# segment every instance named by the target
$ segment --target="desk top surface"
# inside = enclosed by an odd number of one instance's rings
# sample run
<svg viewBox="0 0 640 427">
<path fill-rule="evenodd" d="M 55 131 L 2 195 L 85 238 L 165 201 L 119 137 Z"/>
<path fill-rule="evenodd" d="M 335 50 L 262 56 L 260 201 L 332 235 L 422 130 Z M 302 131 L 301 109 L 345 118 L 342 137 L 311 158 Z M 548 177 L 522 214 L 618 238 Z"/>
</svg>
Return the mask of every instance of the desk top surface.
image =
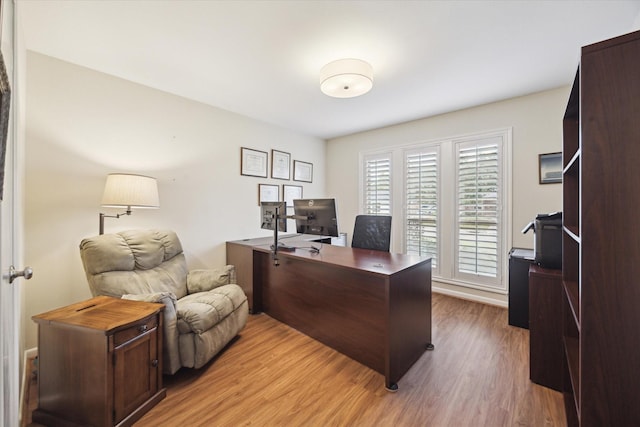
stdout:
<svg viewBox="0 0 640 427">
<path fill-rule="evenodd" d="M 285 235 L 280 239 L 280 243 L 295 247 L 295 251 L 278 250 L 278 258 L 282 259 L 286 257 L 298 258 L 316 262 L 326 263 L 347 268 L 352 268 L 377 274 L 388 275 L 425 263 L 430 263 L 431 258 L 418 256 L 339 246 L 314 242 L 323 236 L 305 235 Z M 249 246 L 258 251 L 270 253 L 273 242 L 273 237 L 264 237 L 262 238 L 246 239 L 229 242 L 229 243 Z M 312 251 L 312 247 L 319 249 L 317 253 Z"/>
</svg>

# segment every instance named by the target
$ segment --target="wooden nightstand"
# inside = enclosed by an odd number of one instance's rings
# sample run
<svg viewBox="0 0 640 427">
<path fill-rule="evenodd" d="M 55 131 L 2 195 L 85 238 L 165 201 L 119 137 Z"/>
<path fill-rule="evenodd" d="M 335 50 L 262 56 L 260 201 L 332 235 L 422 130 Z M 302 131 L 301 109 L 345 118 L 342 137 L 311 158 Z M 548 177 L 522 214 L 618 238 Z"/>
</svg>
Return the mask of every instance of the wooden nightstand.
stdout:
<svg viewBox="0 0 640 427">
<path fill-rule="evenodd" d="M 31 317 L 38 325 L 38 407 L 33 414 L 33 421 L 44 425 L 123 426 L 131 425 L 156 404 L 166 396 L 166 390 L 162 386 L 162 316 L 163 304 L 141 302 L 102 296 Z"/>
</svg>

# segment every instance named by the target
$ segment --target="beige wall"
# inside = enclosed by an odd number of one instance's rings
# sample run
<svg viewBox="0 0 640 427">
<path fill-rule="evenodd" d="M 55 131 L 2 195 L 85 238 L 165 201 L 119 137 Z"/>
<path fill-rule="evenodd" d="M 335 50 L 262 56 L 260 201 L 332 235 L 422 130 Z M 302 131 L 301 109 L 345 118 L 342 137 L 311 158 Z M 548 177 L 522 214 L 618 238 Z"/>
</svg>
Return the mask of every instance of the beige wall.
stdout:
<svg viewBox="0 0 640 427">
<path fill-rule="evenodd" d="M 570 89 L 569 86 L 441 115 L 330 140 L 327 146 L 327 164 L 331 166 L 327 178 L 327 192 L 339 200 L 339 227 L 350 234 L 359 208 L 359 152 L 417 143 L 501 128 L 512 128 L 512 215 L 511 221 L 512 239 L 507 246 L 533 248 L 533 234 L 521 234 L 522 228 L 538 213 L 562 210 L 561 185 L 555 184 L 539 185 L 538 180 L 538 153 L 561 152 L 562 138 L 562 119 Z M 474 298 L 482 301 L 503 304 L 508 296 L 448 285 L 438 284 L 441 288 L 459 296 Z"/>
<path fill-rule="evenodd" d="M 534 236 L 520 234 L 521 228 L 538 213 L 561 209 L 560 185 L 538 185 L 537 158 L 539 153 L 559 151 L 561 144 L 561 119 L 568 94 L 567 87 L 331 140 L 327 143 L 244 117 L 38 54 L 29 52 L 27 56 L 25 230 L 25 261 L 37 272 L 24 291 L 23 325 L 26 349 L 36 345 L 35 326 L 29 319 L 34 314 L 90 297 L 78 253 L 78 243 L 83 237 L 96 234 L 100 199 L 106 174 L 113 172 L 144 173 L 158 178 L 161 202 L 160 210 L 136 210 L 132 216 L 106 220 L 106 232 L 141 227 L 173 228 L 180 234 L 190 267 L 216 266 L 225 261 L 224 241 L 269 234 L 258 226 L 257 183 L 281 184 L 285 181 L 239 176 L 240 146 L 268 151 L 275 149 L 290 152 L 293 159 L 314 162 L 314 183 L 304 185 L 304 197 L 328 196 L 337 198 L 340 230 L 351 234 L 354 218 L 358 211 L 358 155 L 360 151 L 410 143 L 505 127 L 513 127 L 513 191 L 512 246 L 532 247 Z M 462 292 L 487 302 L 506 301 L 506 296 L 442 285 L 453 292 Z M 325 149 L 327 170 L 325 189 Z"/>
<path fill-rule="evenodd" d="M 106 175 L 112 172 L 144 173 L 158 179 L 161 206 L 159 210 L 135 210 L 131 216 L 105 220 L 106 233 L 135 228 L 167 228 L 176 230 L 181 239 L 189 265 L 193 268 L 213 267 L 225 263 L 225 241 L 270 234 L 260 228 L 257 194 L 258 183 L 291 184 L 295 182 L 240 176 L 240 146 L 269 151 L 275 149 L 291 153 L 291 158 L 314 163 L 314 183 L 303 183 L 305 197 L 325 196 L 325 141 L 306 136 L 35 53 L 27 52 L 25 231 L 25 261 L 34 268 L 34 278 L 25 283 L 23 319 L 25 349 L 36 346 L 36 327 L 30 319 L 32 315 L 90 297 L 78 251 L 78 244 L 83 237 L 97 234 L 99 206 Z M 103 208 L 103 212 L 117 213 L 121 211 Z"/>
</svg>

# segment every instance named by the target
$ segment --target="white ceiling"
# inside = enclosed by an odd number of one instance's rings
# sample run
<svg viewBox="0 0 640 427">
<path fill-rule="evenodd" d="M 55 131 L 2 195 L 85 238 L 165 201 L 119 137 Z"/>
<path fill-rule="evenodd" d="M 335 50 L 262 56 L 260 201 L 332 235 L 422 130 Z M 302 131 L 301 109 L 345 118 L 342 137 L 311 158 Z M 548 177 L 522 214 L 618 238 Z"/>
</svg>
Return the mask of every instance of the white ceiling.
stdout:
<svg viewBox="0 0 640 427">
<path fill-rule="evenodd" d="M 456 110 L 570 84 L 578 65 L 579 47 L 631 31 L 640 14 L 640 0 L 628 1 L 506 1 L 214 1 L 18 0 L 17 11 L 26 48 L 47 55 L 309 135 L 329 138 Z M 320 68 L 330 61 L 351 56 L 368 61 L 374 68 L 374 87 L 367 95 L 349 99 L 333 99 L 321 94 L 318 81 Z"/>
</svg>

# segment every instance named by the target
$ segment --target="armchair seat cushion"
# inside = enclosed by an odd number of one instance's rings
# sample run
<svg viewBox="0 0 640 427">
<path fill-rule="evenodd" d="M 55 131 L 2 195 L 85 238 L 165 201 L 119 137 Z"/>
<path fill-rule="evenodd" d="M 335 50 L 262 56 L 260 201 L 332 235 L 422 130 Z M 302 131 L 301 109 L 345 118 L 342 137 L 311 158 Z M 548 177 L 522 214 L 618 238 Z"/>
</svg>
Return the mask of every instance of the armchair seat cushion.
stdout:
<svg viewBox="0 0 640 427">
<path fill-rule="evenodd" d="M 240 286 L 233 284 L 228 284 L 213 289 L 209 291 L 190 294 L 177 301 L 177 326 L 180 334 L 184 334 L 191 333 L 200 334 L 210 329 L 219 323 L 236 310 L 241 307 L 246 300 L 246 297 Z"/>
</svg>

